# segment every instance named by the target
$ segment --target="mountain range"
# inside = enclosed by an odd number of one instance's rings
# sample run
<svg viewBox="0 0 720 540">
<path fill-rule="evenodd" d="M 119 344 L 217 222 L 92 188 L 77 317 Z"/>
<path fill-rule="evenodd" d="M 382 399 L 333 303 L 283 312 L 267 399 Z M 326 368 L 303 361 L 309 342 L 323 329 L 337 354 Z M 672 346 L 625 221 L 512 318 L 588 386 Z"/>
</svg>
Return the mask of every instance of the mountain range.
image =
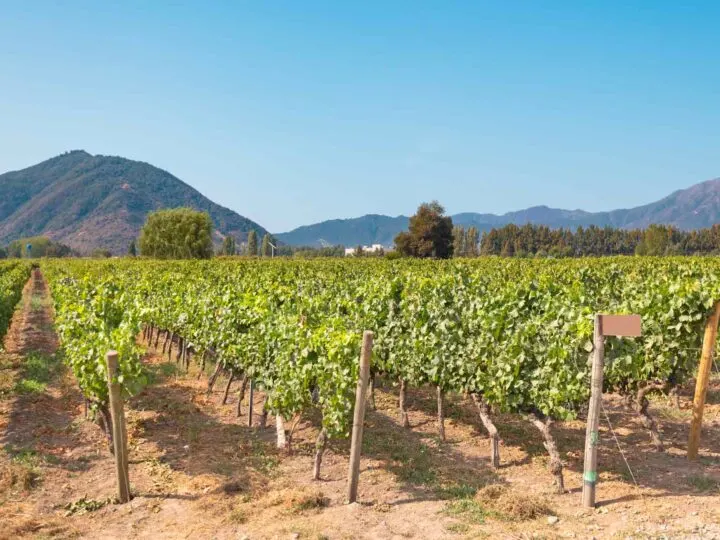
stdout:
<svg viewBox="0 0 720 540">
<path fill-rule="evenodd" d="M 720 221 L 720 178 L 696 184 L 684 190 L 679 190 L 656 202 L 634 208 L 592 213 L 581 210 L 567 210 L 538 206 L 501 215 L 473 213 L 460 213 L 452 216 L 454 224 L 467 227 L 474 226 L 483 231 L 513 223 L 519 225 L 529 223 L 546 225 L 552 228 L 566 228 L 575 229 L 580 226 L 586 227 L 590 225 L 605 226 L 627 229 L 644 228 L 651 224 L 664 224 L 673 225 L 683 230 L 689 230 L 709 227 Z M 288 232 L 275 235 L 279 240 L 290 245 L 322 246 L 340 244 L 348 246 L 380 244 L 388 246 L 393 244 L 394 237 L 400 232 L 407 229 L 409 218 L 403 215 L 394 217 L 374 214 L 369 214 L 358 218 L 330 220 L 300 227 Z"/>
<path fill-rule="evenodd" d="M 86 255 L 96 248 L 108 249 L 115 254 L 126 254 L 130 242 L 136 239 L 148 213 L 158 209 L 184 206 L 209 212 L 215 226 L 214 240 L 219 243 L 225 235 L 233 235 L 240 241 L 246 238 L 247 232 L 254 228 L 261 237 L 267 231 L 255 222 L 213 202 L 191 187 L 169 173 L 146 163 L 113 156 L 93 155 L 81 150 L 66 153 L 25 169 L 0 175 L 0 243 L 4 244 L 21 237 L 42 235 L 69 246 Z"/>
<path fill-rule="evenodd" d="M 86 254 L 98 248 L 108 249 L 115 254 L 124 254 L 132 240 L 136 239 L 148 213 L 157 209 L 184 206 L 209 212 L 215 226 L 214 239 L 218 244 L 226 235 L 234 235 L 239 242 L 245 241 L 248 231 L 255 230 L 261 238 L 267 232 L 265 228 L 251 220 L 210 200 L 193 188 L 171 174 L 150 164 L 114 156 L 92 155 L 82 150 L 74 150 L 25 169 L 0 174 L 0 245 L 22 237 L 44 235 Z M 519 225 L 530 223 L 573 229 L 593 225 L 630 229 L 646 227 L 654 223 L 674 225 L 684 230 L 708 227 L 720 221 L 720 177 L 679 190 L 656 202 L 634 208 L 592 213 L 580 210 L 565 210 L 539 206 L 501 215 L 473 213 L 462 213 L 451 216 L 455 225 L 474 226 L 483 231 L 513 223 Z M 304 226 L 274 236 L 283 244 L 308 246 L 392 244 L 395 236 L 408 227 L 408 217 L 370 214 L 357 218 L 331 220 Z"/>
</svg>

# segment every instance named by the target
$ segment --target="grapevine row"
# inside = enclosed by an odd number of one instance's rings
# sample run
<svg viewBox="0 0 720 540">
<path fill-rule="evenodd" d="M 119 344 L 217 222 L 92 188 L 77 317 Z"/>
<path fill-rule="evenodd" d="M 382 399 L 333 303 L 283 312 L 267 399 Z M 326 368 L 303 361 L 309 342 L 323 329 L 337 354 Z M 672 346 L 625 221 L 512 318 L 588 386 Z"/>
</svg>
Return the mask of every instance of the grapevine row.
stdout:
<svg viewBox="0 0 720 540">
<path fill-rule="evenodd" d="M 613 258 L 551 261 L 488 259 L 468 261 L 240 261 L 234 260 L 179 262 L 128 261 L 98 262 L 51 262 L 46 266 L 56 304 L 57 325 L 66 355 L 86 396 L 101 407 L 108 402 L 102 354 L 110 348 L 119 350 L 123 384 L 130 394 L 146 384 L 136 337 L 143 327 L 176 338 L 199 359 L 214 358 L 219 368 L 253 382 L 266 393 L 265 409 L 282 419 L 295 418 L 313 406 L 322 412 L 321 442 L 348 434 L 361 334 L 366 329 L 376 333 L 372 374 L 400 385 L 400 416 L 406 424 L 405 395 L 408 386 L 434 385 L 438 394 L 440 427 L 444 394 L 454 392 L 471 396 L 491 437 L 491 463 L 498 464 L 497 433 L 490 412 L 510 412 L 525 415 L 542 433 L 558 486 L 562 488 L 562 468 L 551 430 L 552 420 L 574 418 L 588 400 L 589 357 L 595 313 L 639 313 L 643 319 L 643 338 L 631 340 L 607 339 L 605 389 L 629 396 L 660 446 L 653 419 L 647 414 L 647 391 L 668 390 L 684 382 L 695 371 L 704 320 L 720 293 L 720 264 L 709 258 Z"/>
<path fill-rule="evenodd" d="M 8 329 L 15 308 L 22 294 L 22 290 L 29 277 L 31 268 L 29 263 L 21 261 L 5 261 L 0 264 L 0 340 L 4 337 Z"/>
</svg>

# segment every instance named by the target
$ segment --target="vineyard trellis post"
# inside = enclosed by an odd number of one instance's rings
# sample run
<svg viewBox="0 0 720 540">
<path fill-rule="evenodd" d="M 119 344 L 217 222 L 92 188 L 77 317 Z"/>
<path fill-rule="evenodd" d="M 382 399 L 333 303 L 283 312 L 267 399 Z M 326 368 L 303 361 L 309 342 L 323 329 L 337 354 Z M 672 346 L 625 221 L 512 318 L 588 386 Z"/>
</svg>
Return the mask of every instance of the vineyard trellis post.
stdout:
<svg viewBox="0 0 720 540">
<path fill-rule="evenodd" d="M 107 352 L 106 358 L 110 407 L 112 422 L 113 441 L 116 467 L 116 473 L 118 485 L 118 501 L 123 504 L 130 501 L 130 491 L 127 448 L 127 437 L 122 396 L 122 388 L 119 379 L 118 353 L 112 350 Z"/>
<path fill-rule="evenodd" d="M 249 384 L 249 393 L 248 416 L 248 427 L 253 427 L 254 392 L 254 383 L 253 379 L 250 379 Z"/>
<path fill-rule="evenodd" d="M 700 362 L 698 369 L 693 405 L 693 412 L 688 442 L 687 454 L 688 460 L 695 460 L 698 456 L 704 408 L 708 384 L 712 366 L 719 321 L 720 321 L 720 300 L 713 305 L 713 310 L 706 323 L 705 328 Z"/>
<path fill-rule="evenodd" d="M 606 315 L 596 314 L 594 322 L 593 351 L 593 357 L 591 379 L 591 394 L 587 422 L 585 446 L 582 501 L 584 507 L 594 508 L 595 500 L 598 472 L 597 474 L 597 446 L 599 442 L 599 436 L 598 432 L 603 386 L 604 352 L 604 336 L 619 336 L 636 337 L 641 335 L 641 320 L 639 315 Z"/>
<path fill-rule="evenodd" d="M 365 411 L 366 395 L 368 383 L 373 344 L 373 332 L 366 330 L 363 334 L 360 361 L 360 365 L 352 429 L 352 435 L 348 479 L 348 493 L 347 497 L 349 503 L 354 503 L 357 499 L 363 432 Z"/>
</svg>

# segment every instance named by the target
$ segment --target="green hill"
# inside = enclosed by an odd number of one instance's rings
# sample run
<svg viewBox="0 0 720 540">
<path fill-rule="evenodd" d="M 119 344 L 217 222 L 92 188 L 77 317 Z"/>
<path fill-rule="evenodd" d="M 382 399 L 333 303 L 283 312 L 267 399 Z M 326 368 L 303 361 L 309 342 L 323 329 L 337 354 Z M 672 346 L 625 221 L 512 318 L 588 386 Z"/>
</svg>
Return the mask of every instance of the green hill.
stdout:
<svg viewBox="0 0 720 540">
<path fill-rule="evenodd" d="M 92 155 L 81 150 L 66 153 L 25 169 L 0 175 L 0 243 L 6 244 L 20 237 L 43 235 L 69 246 L 82 253 L 89 253 L 97 248 L 107 249 L 116 254 L 124 254 L 131 240 L 136 238 L 149 212 L 157 209 L 185 206 L 209 212 L 215 227 L 215 240 L 219 242 L 226 234 L 234 235 L 240 243 L 245 240 L 249 230 L 255 229 L 261 237 L 267 231 L 255 222 L 213 202 L 193 188 L 167 172 L 146 163 L 113 156 Z"/>
</svg>

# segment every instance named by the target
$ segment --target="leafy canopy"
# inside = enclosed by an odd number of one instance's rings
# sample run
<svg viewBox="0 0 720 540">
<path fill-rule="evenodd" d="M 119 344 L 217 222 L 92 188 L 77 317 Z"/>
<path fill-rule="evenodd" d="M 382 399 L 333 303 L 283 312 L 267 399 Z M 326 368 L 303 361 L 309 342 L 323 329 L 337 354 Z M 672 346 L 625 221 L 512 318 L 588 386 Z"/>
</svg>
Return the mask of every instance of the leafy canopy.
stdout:
<svg viewBox="0 0 720 540">
<path fill-rule="evenodd" d="M 409 231 L 398 234 L 395 239 L 396 248 L 402 255 L 423 258 L 436 258 L 443 259 L 450 258 L 453 253 L 453 225 L 451 216 L 445 216 L 445 209 L 436 201 L 429 203 L 424 203 L 419 206 L 417 212 L 409 219 Z"/>
<path fill-rule="evenodd" d="M 140 235 L 139 244 L 141 255 L 161 259 L 186 259 L 209 258 L 213 255 L 212 232 L 212 222 L 208 213 L 196 211 L 189 208 L 178 208 L 157 211 L 149 214 Z"/>
</svg>

